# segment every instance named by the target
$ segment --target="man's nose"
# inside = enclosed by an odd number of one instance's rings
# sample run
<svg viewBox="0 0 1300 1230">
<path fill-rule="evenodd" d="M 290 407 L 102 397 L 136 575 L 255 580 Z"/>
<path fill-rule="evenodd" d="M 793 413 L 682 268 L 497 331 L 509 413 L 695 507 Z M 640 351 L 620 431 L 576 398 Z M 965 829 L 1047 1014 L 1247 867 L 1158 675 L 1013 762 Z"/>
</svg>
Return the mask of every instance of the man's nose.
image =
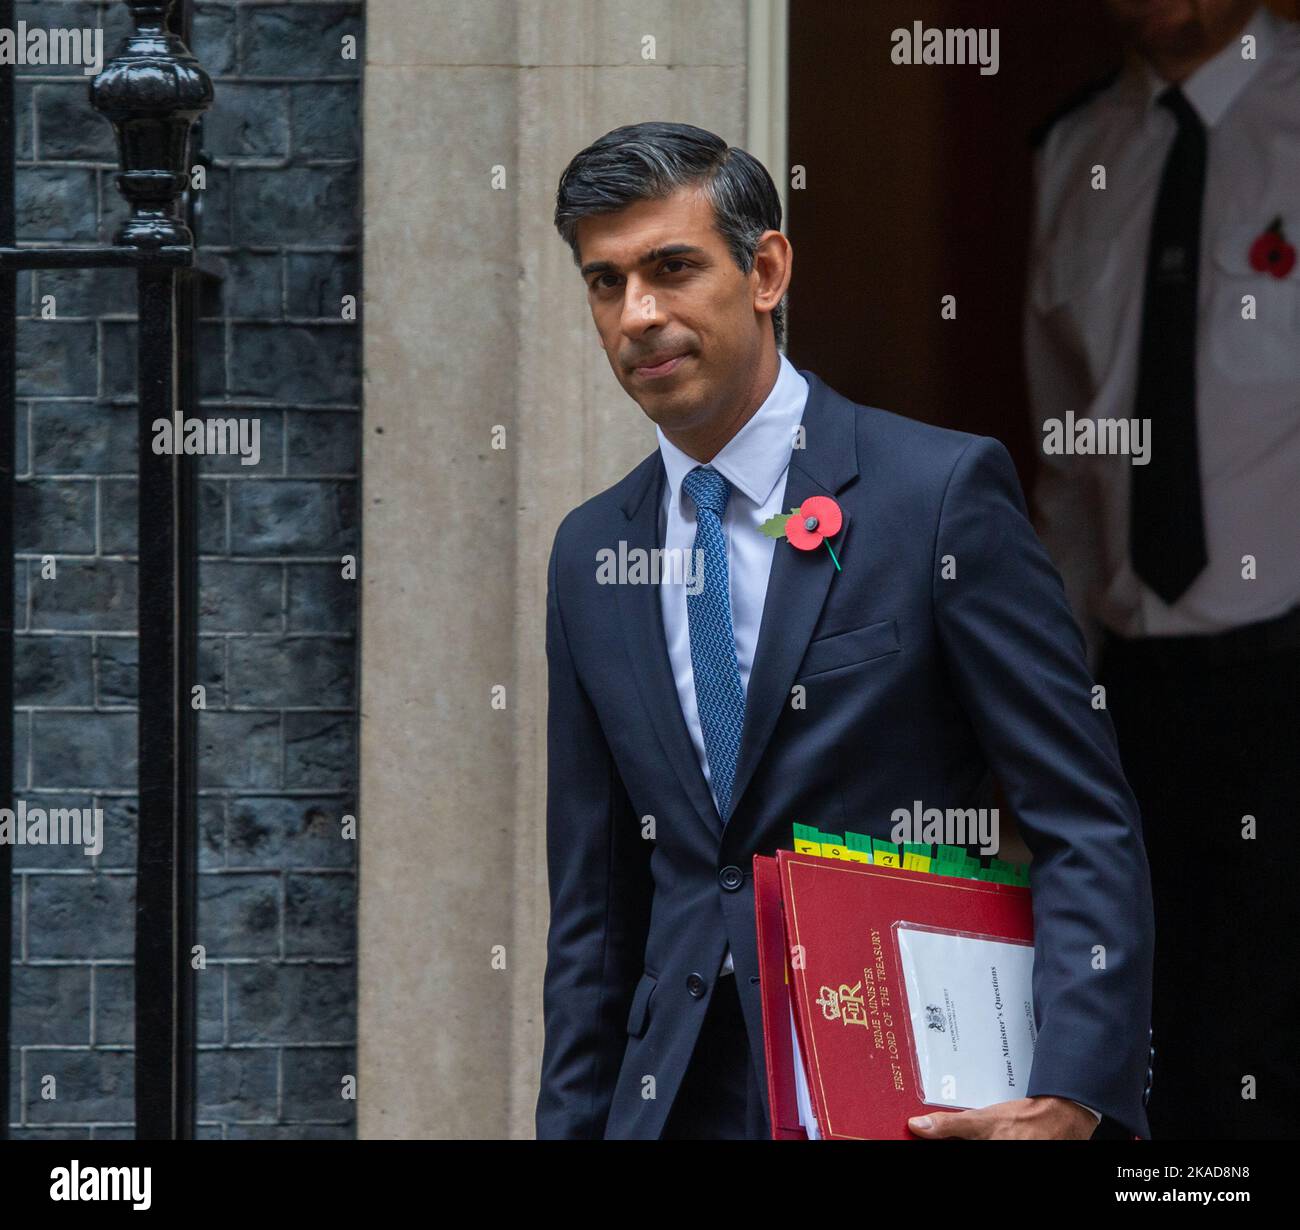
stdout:
<svg viewBox="0 0 1300 1230">
<path fill-rule="evenodd" d="M 624 334 L 630 337 L 638 337 L 650 327 L 663 324 L 664 320 L 656 297 L 647 283 L 631 276 L 626 285 L 621 321 L 621 327 Z"/>
</svg>

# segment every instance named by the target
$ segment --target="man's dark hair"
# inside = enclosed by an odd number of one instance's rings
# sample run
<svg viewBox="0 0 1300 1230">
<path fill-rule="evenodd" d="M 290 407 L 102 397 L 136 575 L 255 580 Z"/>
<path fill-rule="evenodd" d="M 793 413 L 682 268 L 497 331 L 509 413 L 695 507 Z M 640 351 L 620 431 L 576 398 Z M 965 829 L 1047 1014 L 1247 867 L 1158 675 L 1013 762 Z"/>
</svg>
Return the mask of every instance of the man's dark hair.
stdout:
<svg viewBox="0 0 1300 1230">
<path fill-rule="evenodd" d="M 766 230 L 780 230 L 782 214 L 780 200 L 773 181 L 763 165 L 743 149 L 729 146 L 718 135 L 688 124 L 651 121 L 613 129 L 576 155 L 562 173 L 557 192 L 554 225 L 572 250 L 575 264 L 581 264 L 576 235 L 580 218 L 617 211 L 637 201 L 662 199 L 682 187 L 699 186 L 714 208 L 715 224 L 742 274 L 753 270 L 757 243 Z M 787 296 L 771 312 L 777 348 L 784 344 Z"/>
</svg>

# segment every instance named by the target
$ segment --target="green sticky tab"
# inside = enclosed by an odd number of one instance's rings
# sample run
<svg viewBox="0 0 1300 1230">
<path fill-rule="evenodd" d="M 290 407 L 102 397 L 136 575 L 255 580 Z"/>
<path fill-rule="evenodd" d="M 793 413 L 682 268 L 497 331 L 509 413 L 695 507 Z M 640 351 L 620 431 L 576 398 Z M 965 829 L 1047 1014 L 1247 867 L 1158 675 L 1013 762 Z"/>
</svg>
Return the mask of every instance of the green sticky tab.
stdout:
<svg viewBox="0 0 1300 1230">
<path fill-rule="evenodd" d="M 902 858 L 897 844 L 872 838 L 872 864 L 898 868 L 902 867 Z"/>
<path fill-rule="evenodd" d="M 902 865 L 904 869 L 925 872 L 929 872 L 933 869 L 929 845 L 922 843 L 903 843 L 903 850 Z"/>
<path fill-rule="evenodd" d="M 844 838 L 844 844 L 848 849 L 863 852 L 870 853 L 872 849 L 872 839 L 868 836 L 853 832 L 846 831 Z"/>
<path fill-rule="evenodd" d="M 824 845 L 845 846 L 843 835 L 832 834 L 819 831 L 815 839 Z"/>
<path fill-rule="evenodd" d="M 816 827 L 811 825 L 797 823 L 793 825 L 793 834 L 795 838 L 815 842 L 821 841 Z"/>
<path fill-rule="evenodd" d="M 940 862 L 949 863 L 964 864 L 966 857 L 965 848 L 940 844 L 937 848 L 937 857 Z"/>
</svg>

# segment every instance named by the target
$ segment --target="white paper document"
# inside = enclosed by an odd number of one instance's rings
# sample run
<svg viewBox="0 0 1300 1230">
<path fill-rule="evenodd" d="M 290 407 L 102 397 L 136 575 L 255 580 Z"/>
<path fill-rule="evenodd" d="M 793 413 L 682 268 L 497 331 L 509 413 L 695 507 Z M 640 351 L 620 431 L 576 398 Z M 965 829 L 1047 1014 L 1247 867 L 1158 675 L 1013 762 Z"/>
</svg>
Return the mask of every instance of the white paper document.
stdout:
<svg viewBox="0 0 1300 1230">
<path fill-rule="evenodd" d="M 912 1032 L 915 1043 L 915 1062 L 922 1099 L 928 1104 L 965 1109 L 1025 1097 L 1037 1035 L 1032 1006 L 1033 946 L 990 938 L 976 938 L 901 924 L 896 928 Z"/>
<path fill-rule="evenodd" d="M 821 1139 L 812 1105 L 806 1077 L 806 1072 L 799 1044 L 794 1016 L 791 1008 L 791 1033 L 793 1042 L 797 1107 L 800 1125 L 804 1128 L 810 1140 Z"/>
</svg>

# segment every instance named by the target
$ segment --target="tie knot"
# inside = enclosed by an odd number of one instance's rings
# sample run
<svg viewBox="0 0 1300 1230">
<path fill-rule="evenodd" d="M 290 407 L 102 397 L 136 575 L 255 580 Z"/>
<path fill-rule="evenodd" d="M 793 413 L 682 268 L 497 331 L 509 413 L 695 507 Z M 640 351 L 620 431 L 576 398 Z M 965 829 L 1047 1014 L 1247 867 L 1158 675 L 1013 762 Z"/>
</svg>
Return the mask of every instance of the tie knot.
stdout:
<svg viewBox="0 0 1300 1230">
<path fill-rule="evenodd" d="M 683 481 L 683 488 L 693 501 L 698 511 L 709 511 L 721 516 L 727 504 L 731 491 L 731 487 L 727 480 L 711 466 L 706 465 L 695 468 L 686 475 Z"/>
<path fill-rule="evenodd" d="M 1171 111 L 1179 124 L 1180 129 L 1190 127 L 1199 128 L 1203 126 L 1198 114 L 1186 98 L 1178 85 L 1171 85 L 1158 96 L 1158 103 Z"/>
</svg>

